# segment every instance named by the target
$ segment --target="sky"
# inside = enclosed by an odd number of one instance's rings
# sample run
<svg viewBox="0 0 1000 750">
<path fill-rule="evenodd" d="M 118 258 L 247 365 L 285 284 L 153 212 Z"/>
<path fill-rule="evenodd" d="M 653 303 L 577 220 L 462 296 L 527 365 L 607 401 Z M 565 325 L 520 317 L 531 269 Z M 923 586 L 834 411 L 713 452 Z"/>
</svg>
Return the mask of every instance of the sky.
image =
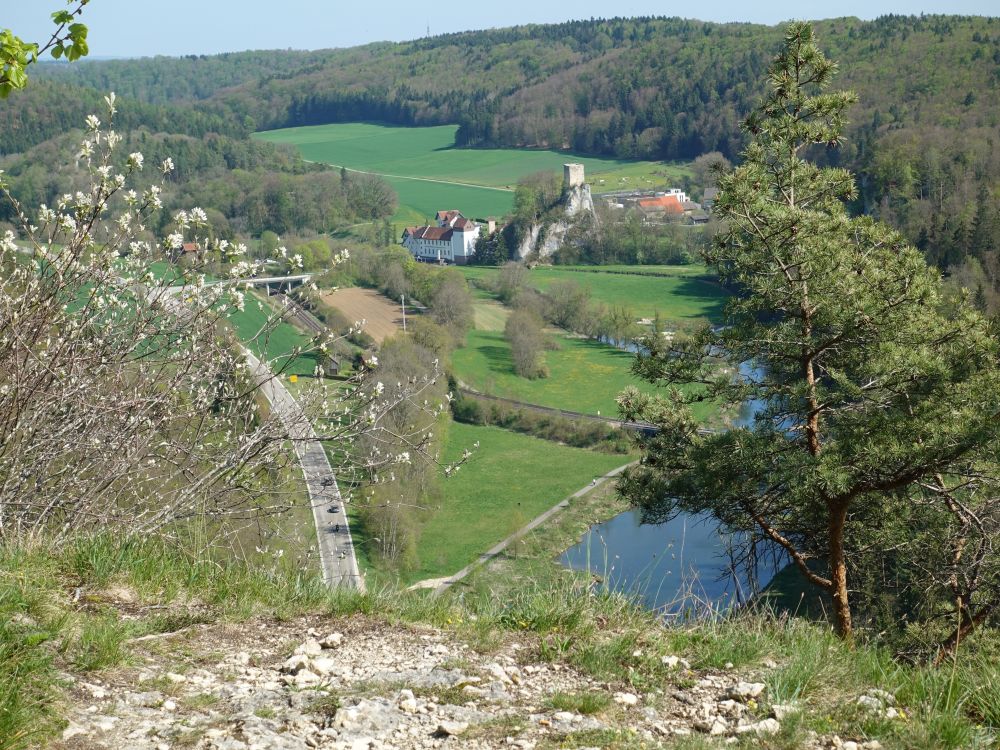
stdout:
<svg viewBox="0 0 1000 750">
<path fill-rule="evenodd" d="M 683 16 L 707 21 L 775 24 L 788 19 L 851 16 L 867 19 L 891 13 L 902 14 L 939 13 L 982 15 L 1000 15 L 998 0 L 951 0 L 944 4 L 930 0 L 848 0 L 820 5 L 791 0 L 764 0 L 752 4 L 742 0 L 718 0 L 704 5 L 645 0 L 573 0 L 563 3 L 516 0 L 491 3 L 448 0 L 421 3 L 410 0 L 374 0 L 347 2 L 341 0 L 112 0 L 92 0 L 85 9 L 83 21 L 88 25 L 91 57 L 207 54 L 250 49 L 316 49 L 353 46 L 381 40 L 402 41 L 435 34 L 487 28 L 613 16 Z M 65 0 L 0 0 L 0 28 L 10 28 L 22 38 L 34 41 L 47 40 L 52 30 L 49 13 L 64 6 Z"/>
</svg>

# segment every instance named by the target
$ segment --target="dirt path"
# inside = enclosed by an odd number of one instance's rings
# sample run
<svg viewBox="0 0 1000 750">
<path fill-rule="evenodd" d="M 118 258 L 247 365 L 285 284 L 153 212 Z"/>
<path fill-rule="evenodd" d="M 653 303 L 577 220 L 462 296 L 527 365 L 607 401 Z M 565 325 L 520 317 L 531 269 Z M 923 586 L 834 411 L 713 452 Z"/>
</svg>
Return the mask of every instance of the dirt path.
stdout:
<svg viewBox="0 0 1000 750">
<path fill-rule="evenodd" d="M 365 320 L 364 332 L 373 338 L 378 344 L 402 330 L 402 307 L 374 290 L 354 287 L 350 287 L 322 293 L 321 298 L 324 302 L 340 310 L 350 322 Z M 407 312 L 408 319 L 414 311 L 408 307 Z"/>
<path fill-rule="evenodd" d="M 503 192 L 513 192 L 513 188 L 492 186 L 449 180 L 401 175 L 369 171 L 350 168 L 326 162 L 320 162 L 303 159 L 307 163 L 316 163 L 325 164 L 334 168 L 342 168 L 349 172 L 360 174 L 368 174 L 386 178 L 425 182 L 498 191 Z"/>
</svg>

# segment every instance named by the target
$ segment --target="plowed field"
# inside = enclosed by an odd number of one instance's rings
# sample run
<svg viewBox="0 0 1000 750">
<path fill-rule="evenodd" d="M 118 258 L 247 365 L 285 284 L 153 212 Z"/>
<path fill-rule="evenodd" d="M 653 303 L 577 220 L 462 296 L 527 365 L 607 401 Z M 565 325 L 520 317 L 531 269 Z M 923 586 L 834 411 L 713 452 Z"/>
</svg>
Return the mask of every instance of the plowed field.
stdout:
<svg viewBox="0 0 1000 750">
<path fill-rule="evenodd" d="M 352 322 L 365 320 L 364 331 L 378 343 L 402 330 L 402 310 L 400 306 L 374 290 L 352 287 L 325 292 L 321 296 L 324 302 L 338 309 Z M 411 314 L 408 309 L 407 316 Z"/>
</svg>

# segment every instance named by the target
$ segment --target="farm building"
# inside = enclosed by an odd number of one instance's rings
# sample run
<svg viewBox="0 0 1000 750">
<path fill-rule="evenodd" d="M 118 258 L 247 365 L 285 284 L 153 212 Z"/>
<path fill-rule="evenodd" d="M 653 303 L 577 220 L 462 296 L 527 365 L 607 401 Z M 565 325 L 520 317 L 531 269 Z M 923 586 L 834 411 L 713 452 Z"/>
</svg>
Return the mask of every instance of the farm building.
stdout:
<svg viewBox="0 0 1000 750">
<path fill-rule="evenodd" d="M 479 234 L 480 228 L 478 224 L 466 218 L 457 210 L 437 211 L 436 218 L 436 226 L 409 227 L 403 232 L 402 243 L 418 260 L 466 264 L 473 253 L 475 242 Z"/>
</svg>

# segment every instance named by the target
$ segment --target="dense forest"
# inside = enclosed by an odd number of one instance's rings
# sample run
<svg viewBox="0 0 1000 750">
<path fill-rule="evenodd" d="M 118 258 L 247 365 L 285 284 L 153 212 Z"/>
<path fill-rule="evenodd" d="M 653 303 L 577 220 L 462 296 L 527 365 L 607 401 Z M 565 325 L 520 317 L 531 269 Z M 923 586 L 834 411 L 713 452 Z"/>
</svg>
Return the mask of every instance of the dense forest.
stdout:
<svg viewBox="0 0 1000 750">
<path fill-rule="evenodd" d="M 566 148 L 580 153 L 676 160 L 716 151 L 734 161 L 743 143 L 738 124 L 759 98 L 766 63 L 781 41 L 782 28 L 745 24 L 713 24 L 671 17 L 580 21 L 443 35 L 404 43 L 376 43 L 354 48 L 313 52 L 257 51 L 222 55 L 38 65 L 38 85 L 0 108 L 0 154 L 23 152 L 79 123 L 104 91 L 112 89 L 129 98 L 118 127 L 182 135 L 205 143 L 217 134 L 239 142 L 254 130 L 340 121 L 374 120 L 407 125 L 458 123 L 458 145 Z M 842 67 L 837 86 L 857 90 L 861 101 L 852 108 L 845 143 L 819 158 L 852 168 L 860 178 L 855 210 L 874 214 L 902 229 L 938 267 L 966 275 L 986 296 L 1000 293 L 998 187 L 1000 183 L 1000 18 L 938 16 L 886 16 L 870 22 L 847 18 L 816 22 L 820 44 Z"/>
</svg>

